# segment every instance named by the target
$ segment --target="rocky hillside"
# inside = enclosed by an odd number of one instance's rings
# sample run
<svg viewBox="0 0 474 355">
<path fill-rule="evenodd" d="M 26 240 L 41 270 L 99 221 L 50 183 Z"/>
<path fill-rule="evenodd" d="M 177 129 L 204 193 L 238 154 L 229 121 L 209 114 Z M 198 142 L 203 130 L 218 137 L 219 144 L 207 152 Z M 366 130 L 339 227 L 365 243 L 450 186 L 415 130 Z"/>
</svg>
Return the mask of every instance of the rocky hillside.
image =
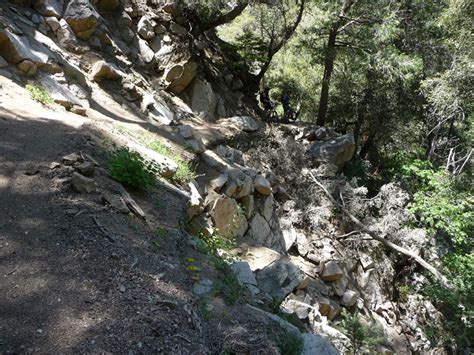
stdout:
<svg viewBox="0 0 474 355">
<path fill-rule="evenodd" d="M 321 183 L 370 230 L 436 264 L 439 257 L 423 231 L 406 229 L 408 195 L 396 185 L 384 185 L 374 197 L 341 172 L 354 153 L 355 143 L 351 134 L 342 135 L 327 127 L 317 127 L 306 124 L 274 125 L 262 124 L 252 95 L 248 95 L 242 79 L 228 68 L 228 62 L 212 35 L 193 36 L 192 27 L 174 2 L 135 0 L 19 0 L 0 3 L 0 207 L 3 217 L 0 222 L 1 292 L 0 353 L 207 353 L 334 354 L 356 348 L 346 321 L 355 313 L 365 328 L 371 329 L 361 346 L 385 353 L 404 353 L 434 350 L 425 332 L 443 320 L 428 299 L 409 293 L 406 288 L 419 288 L 425 276 L 414 260 L 385 247 L 359 228 L 333 204 L 316 182 Z M 139 157 L 160 177 L 149 190 L 131 188 L 113 173 L 112 151 Z"/>
</svg>

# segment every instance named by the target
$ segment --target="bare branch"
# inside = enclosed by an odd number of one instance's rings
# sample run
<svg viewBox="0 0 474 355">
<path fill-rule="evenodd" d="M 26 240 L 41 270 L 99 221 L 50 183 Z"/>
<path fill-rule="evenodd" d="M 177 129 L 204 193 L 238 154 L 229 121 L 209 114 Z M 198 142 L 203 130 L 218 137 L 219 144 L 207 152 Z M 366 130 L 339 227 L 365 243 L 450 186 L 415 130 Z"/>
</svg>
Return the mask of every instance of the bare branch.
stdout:
<svg viewBox="0 0 474 355">
<path fill-rule="evenodd" d="M 316 179 L 312 173 L 309 174 L 313 180 L 317 185 L 327 196 L 332 203 L 339 208 L 340 208 L 343 213 L 347 215 L 352 222 L 362 231 L 370 235 L 373 239 L 378 241 L 390 248 L 402 254 L 410 257 L 414 259 L 420 265 L 433 274 L 436 279 L 444 286 L 447 288 L 452 289 L 453 287 L 446 277 L 442 274 L 435 268 L 423 259 L 418 255 L 411 251 L 405 248 L 395 244 L 381 237 L 374 231 L 368 228 L 353 215 L 343 206 L 338 203 L 321 183 Z"/>
</svg>

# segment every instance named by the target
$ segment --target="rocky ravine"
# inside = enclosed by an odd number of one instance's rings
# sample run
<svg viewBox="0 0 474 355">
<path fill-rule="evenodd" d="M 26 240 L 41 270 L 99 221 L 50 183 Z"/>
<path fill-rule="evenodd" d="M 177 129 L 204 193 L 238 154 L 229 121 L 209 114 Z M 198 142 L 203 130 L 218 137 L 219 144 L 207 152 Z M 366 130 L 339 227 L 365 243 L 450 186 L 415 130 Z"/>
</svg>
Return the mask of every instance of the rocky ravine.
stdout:
<svg viewBox="0 0 474 355">
<path fill-rule="evenodd" d="M 305 354 L 336 353 L 336 349 L 321 337 L 329 339 L 339 351 L 344 351 L 350 340 L 336 329 L 342 308 L 359 312 L 366 321 L 381 325 L 384 339 L 378 346 L 379 352 L 411 352 L 431 349 L 423 328 L 439 318 L 432 305 L 420 296 L 401 297 L 395 294 L 395 282 L 419 284 L 420 280 L 404 279 L 400 269 L 413 266 L 362 235 L 354 233 L 351 227 L 310 180 L 311 174 L 320 179 L 368 225 L 402 245 L 424 251 L 426 259 L 437 259 L 421 231 L 404 230 L 406 195 L 394 185 L 384 186 L 376 197 L 366 198 L 367 191 L 337 174 L 352 155 L 355 146 L 351 135 L 341 136 L 329 128 L 298 125 L 267 127 L 259 123 L 243 92 L 243 82 L 226 68 L 218 47 L 204 35 L 193 38 L 177 6 L 153 1 L 83 0 L 37 0 L 0 3 L 1 143 L 1 207 L 7 217 L 0 225 L 2 253 L 2 316 L 7 320 L 0 325 L 0 352 L 40 352 L 217 353 L 221 351 L 279 353 L 290 352 L 293 338 L 303 339 Z M 187 186 L 173 186 L 163 179 L 151 193 L 130 195 L 108 176 L 103 150 L 111 141 L 127 146 L 158 166 L 164 179 L 171 179 L 178 169 L 175 162 L 145 147 L 144 142 L 158 139 L 197 166 L 198 178 Z M 238 246 L 231 251 L 233 273 L 246 289 L 237 305 L 226 305 L 218 292 L 223 282 L 221 273 L 199 249 L 199 241 L 190 234 L 235 238 Z M 30 100 L 23 87 L 29 80 L 46 88 L 57 105 L 48 109 Z M 271 309 L 296 316 L 301 330 L 267 311 Z M 199 269 L 199 278 L 189 271 Z"/>
</svg>

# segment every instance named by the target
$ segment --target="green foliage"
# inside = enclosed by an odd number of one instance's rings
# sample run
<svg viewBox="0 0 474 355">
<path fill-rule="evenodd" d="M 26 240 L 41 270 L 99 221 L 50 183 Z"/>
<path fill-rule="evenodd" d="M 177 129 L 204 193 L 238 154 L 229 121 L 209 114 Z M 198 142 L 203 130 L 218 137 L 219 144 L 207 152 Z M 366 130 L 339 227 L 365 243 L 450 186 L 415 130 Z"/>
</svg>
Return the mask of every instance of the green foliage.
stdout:
<svg viewBox="0 0 474 355">
<path fill-rule="evenodd" d="M 357 312 L 351 314 L 350 312 L 345 309 L 342 312 L 342 320 L 340 325 L 341 329 L 350 340 L 351 342 L 349 351 L 354 354 L 360 353 L 360 352 L 364 347 L 368 350 L 374 350 L 375 346 L 383 341 L 383 331 L 378 324 L 368 324 L 361 322 Z"/>
<path fill-rule="evenodd" d="M 223 236 L 216 231 L 212 235 L 208 235 L 202 232 L 198 233 L 199 240 L 203 243 L 201 247 L 201 251 L 216 256 L 219 254 L 219 250 L 229 250 L 235 247 L 235 240 L 227 237 Z"/>
<path fill-rule="evenodd" d="M 243 303 L 243 297 L 246 293 L 245 287 L 241 285 L 238 281 L 229 265 L 225 263 L 219 263 L 221 272 L 214 286 L 214 295 L 219 296 L 223 298 L 226 304 L 231 305 L 238 303 Z"/>
<path fill-rule="evenodd" d="M 455 287 L 454 290 L 449 290 L 434 281 L 424 289 L 425 293 L 431 297 L 437 307 L 444 315 L 446 319 L 446 323 L 442 332 L 434 326 L 429 326 L 427 330 L 435 344 L 441 343 L 448 348 L 456 347 L 459 349 L 468 348 L 474 336 L 474 253 L 462 255 L 452 253 L 445 257 L 443 261 L 443 272 Z"/>
<path fill-rule="evenodd" d="M 151 165 L 146 163 L 139 153 L 131 151 L 125 146 L 110 154 L 108 164 L 111 176 L 116 180 L 124 184 L 137 189 L 148 189 L 154 186 L 156 180 L 155 173 L 156 173 Z"/>
<path fill-rule="evenodd" d="M 40 85 L 26 84 L 26 89 L 30 92 L 32 99 L 41 103 L 44 105 L 49 105 L 53 103 L 54 101 L 48 92 Z"/>
<path fill-rule="evenodd" d="M 402 302 L 406 302 L 411 291 L 411 289 L 410 285 L 405 284 L 398 286 L 399 297 L 399 301 Z"/>
<path fill-rule="evenodd" d="M 245 60 L 249 63 L 262 63 L 266 60 L 266 55 L 267 45 L 263 39 L 258 36 L 248 28 L 244 28 L 243 33 L 238 35 L 235 40 L 236 46 L 239 52 Z"/>
<path fill-rule="evenodd" d="M 176 162 L 178 166 L 178 168 L 175 174 L 172 178 L 172 181 L 180 185 L 185 185 L 198 176 L 192 167 L 191 167 L 189 163 L 182 159 L 181 157 L 159 141 L 154 141 L 147 145 L 148 147 L 156 152 L 169 158 Z"/>
<path fill-rule="evenodd" d="M 192 281 L 196 284 L 198 283 L 200 278 L 199 275 L 200 268 L 196 265 L 196 261 L 194 258 L 188 257 L 186 260 L 187 264 L 187 266 L 186 268 L 189 274 Z"/>
<path fill-rule="evenodd" d="M 447 236 L 449 240 L 457 250 L 468 249 L 472 246 L 472 236 L 474 232 L 474 212 L 472 208 L 473 199 L 465 182 L 448 174 L 444 169 L 434 170 L 430 162 L 418 159 L 408 160 L 404 157 L 399 160 L 406 161 L 398 169 L 398 177 L 404 181 L 413 193 L 413 198 L 409 210 L 414 214 L 431 235 L 438 233 Z"/>
</svg>

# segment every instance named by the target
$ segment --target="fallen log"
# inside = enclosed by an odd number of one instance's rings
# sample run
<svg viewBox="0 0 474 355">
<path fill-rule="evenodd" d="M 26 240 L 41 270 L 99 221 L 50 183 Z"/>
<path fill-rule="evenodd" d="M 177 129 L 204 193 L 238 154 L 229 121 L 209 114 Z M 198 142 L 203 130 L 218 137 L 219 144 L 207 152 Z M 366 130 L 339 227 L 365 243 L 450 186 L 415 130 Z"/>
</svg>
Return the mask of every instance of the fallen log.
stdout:
<svg viewBox="0 0 474 355">
<path fill-rule="evenodd" d="M 393 243 L 378 235 L 377 232 L 370 229 L 366 226 L 343 206 L 336 201 L 328 191 L 315 177 L 311 172 L 310 175 L 313 180 L 317 185 L 327 196 L 332 203 L 341 210 L 344 214 L 348 216 L 353 223 L 363 232 L 368 234 L 371 238 L 380 242 L 386 246 L 402 254 L 408 256 L 412 258 L 420 265 L 427 270 L 445 287 L 449 289 L 453 289 L 452 285 L 445 276 L 441 273 L 434 267 L 418 255 L 411 251 L 405 248 Z"/>
</svg>

